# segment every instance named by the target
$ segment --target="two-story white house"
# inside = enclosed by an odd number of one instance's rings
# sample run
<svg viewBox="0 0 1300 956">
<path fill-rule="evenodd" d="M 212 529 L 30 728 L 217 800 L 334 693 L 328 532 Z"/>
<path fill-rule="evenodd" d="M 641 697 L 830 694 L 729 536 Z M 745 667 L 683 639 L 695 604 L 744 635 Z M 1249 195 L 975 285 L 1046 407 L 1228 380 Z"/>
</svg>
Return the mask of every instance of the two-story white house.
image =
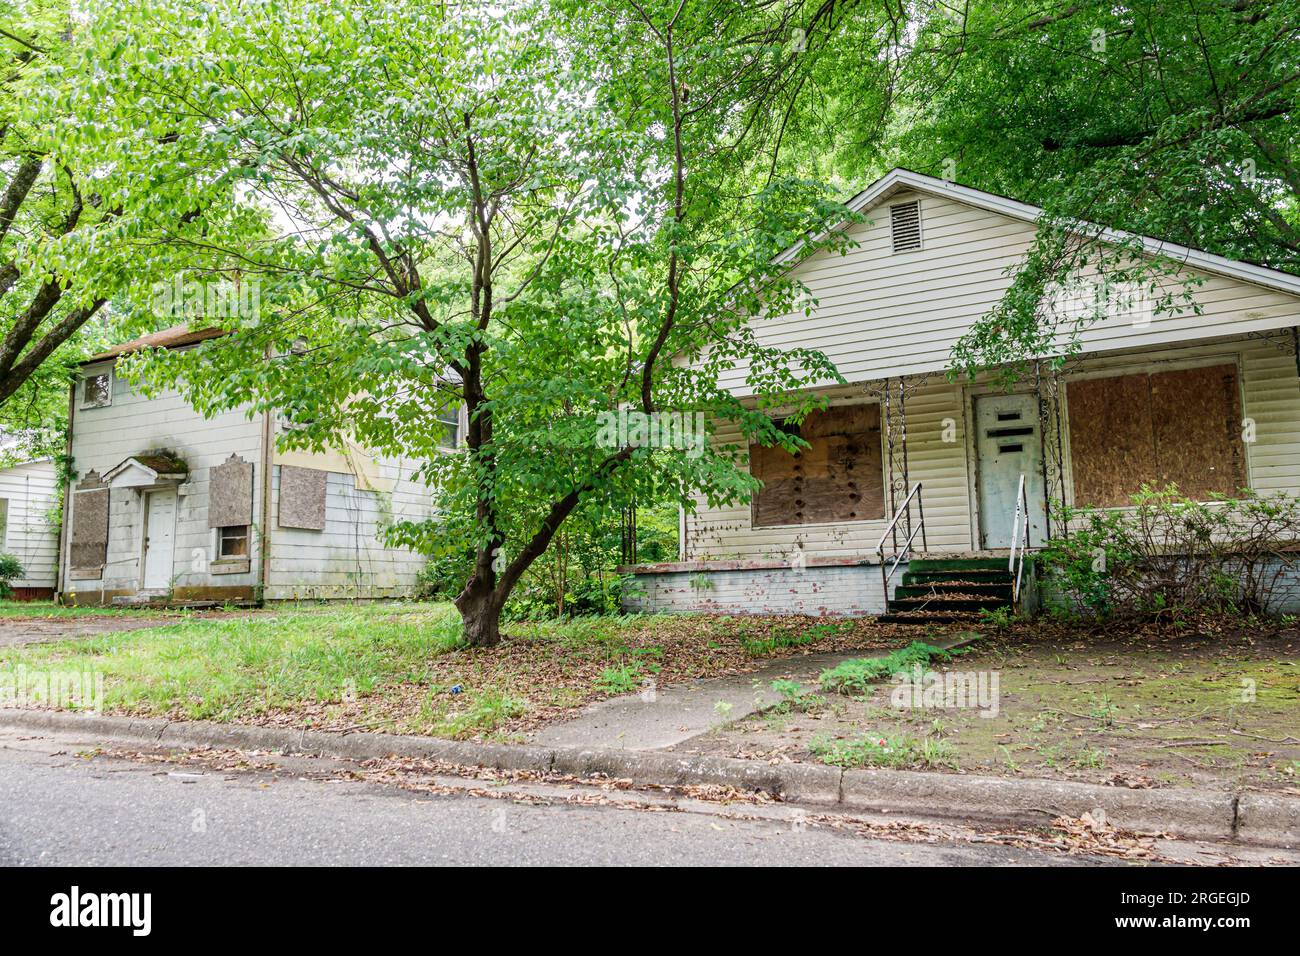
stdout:
<svg viewBox="0 0 1300 956">
<path fill-rule="evenodd" d="M 433 512 L 428 486 L 414 478 L 418 462 L 376 457 L 355 446 L 323 454 L 275 450 L 276 439 L 284 425 L 275 415 L 236 410 L 205 419 L 174 391 L 147 398 L 114 372 L 119 357 L 144 347 L 197 348 L 222 332 L 181 326 L 146 336 L 82 362 L 71 398 L 69 448 L 74 476 L 66 494 L 58 587 L 65 602 L 95 604 L 165 601 L 255 603 L 280 600 L 401 597 L 411 595 L 425 557 L 407 549 L 388 546 L 381 537 L 385 527 L 398 520 L 421 520 Z M 449 441 L 454 443 L 455 422 L 449 424 Z"/>
</svg>

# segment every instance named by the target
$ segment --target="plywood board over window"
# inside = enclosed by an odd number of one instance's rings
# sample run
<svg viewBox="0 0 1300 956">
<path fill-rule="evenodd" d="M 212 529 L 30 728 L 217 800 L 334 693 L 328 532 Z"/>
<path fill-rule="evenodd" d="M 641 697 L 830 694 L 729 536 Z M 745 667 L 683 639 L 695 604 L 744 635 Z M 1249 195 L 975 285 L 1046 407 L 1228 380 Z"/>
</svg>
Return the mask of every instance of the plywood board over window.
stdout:
<svg viewBox="0 0 1300 956">
<path fill-rule="evenodd" d="M 836 407 L 809 415 L 797 431 L 810 447 L 792 455 L 779 447 L 749 446 L 751 474 L 765 486 L 753 497 L 752 518 L 754 527 L 875 520 L 885 516 L 880 410 L 876 403 Z"/>
<path fill-rule="evenodd" d="M 280 471 L 278 521 L 280 527 L 313 530 L 324 530 L 326 517 L 327 479 L 328 473 L 320 470 L 282 465 Z"/>
<path fill-rule="evenodd" d="M 210 469 L 209 481 L 208 528 L 217 528 L 252 525 L 253 477 L 253 464 L 232 453 L 228 460 Z"/>
<path fill-rule="evenodd" d="M 100 579 L 106 561 L 110 494 L 109 489 L 97 472 L 92 471 L 73 489 L 72 516 L 69 555 L 70 579 Z"/>
<path fill-rule="evenodd" d="M 1233 495 L 1247 484 L 1244 451 L 1241 439 L 1241 405 L 1236 364 L 1210 366 L 1073 381 L 1068 386 L 1070 448 L 1076 504 L 1109 507 L 1126 505 L 1144 483 L 1160 488 L 1174 482 L 1190 499 L 1207 500 L 1216 494 Z"/>
</svg>

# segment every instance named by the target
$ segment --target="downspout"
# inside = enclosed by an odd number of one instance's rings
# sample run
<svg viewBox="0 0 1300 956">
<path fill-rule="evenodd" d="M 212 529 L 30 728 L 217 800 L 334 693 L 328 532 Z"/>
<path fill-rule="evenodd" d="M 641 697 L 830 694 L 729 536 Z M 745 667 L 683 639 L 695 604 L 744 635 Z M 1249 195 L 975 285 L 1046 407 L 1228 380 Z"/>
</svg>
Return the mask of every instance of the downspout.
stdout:
<svg viewBox="0 0 1300 956">
<path fill-rule="evenodd" d="M 265 605 L 269 576 L 270 544 L 270 527 L 271 472 L 273 457 L 273 436 L 272 413 L 266 410 L 263 415 L 262 442 L 262 489 L 260 551 L 260 565 L 259 569 L 260 591 L 258 598 L 258 605 Z"/>
<path fill-rule="evenodd" d="M 63 490 L 62 517 L 59 536 L 55 591 L 58 602 L 63 604 L 63 589 L 65 569 L 65 562 L 67 558 L 67 539 L 69 532 L 69 513 L 73 482 L 67 469 L 72 460 L 72 446 L 77 382 L 75 376 L 69 387 L 68 410 L 68 425 L 65 440 L 65 461 L 58 477 L 64 484 Z"/>
</svg>

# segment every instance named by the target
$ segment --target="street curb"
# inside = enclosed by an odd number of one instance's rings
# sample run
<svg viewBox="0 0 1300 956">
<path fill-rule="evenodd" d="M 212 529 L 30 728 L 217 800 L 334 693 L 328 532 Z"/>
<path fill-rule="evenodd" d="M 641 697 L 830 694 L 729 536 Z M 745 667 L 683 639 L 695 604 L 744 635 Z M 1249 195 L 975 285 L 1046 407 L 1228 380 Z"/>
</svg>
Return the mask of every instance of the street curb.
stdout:
<svg viewBox="0 0 1300 956">
<path fill-rule="evenodd" d="M 845 770 L 817 764 L 781 763 L 659 752 L 472 743 L 377 733 L 354 734 L 206 722 L 82 715 L 62 711 L 0 710 L 0 726 L 26 730 L 72 731 L 119 741 L 167 747 L 257 749 L 365 760 L 391 756 L 442 761 L 460 766 L 632 779 L 635 783 L 666 786 L 713 785 L 768 793 L 790 802 L 865 812 L 905 813 L 928 818 L 1020 826 L 1048 824 L 1054 816 L 1078 817 L 1102 809 L 1108 822 L 1123 828 L 1193 839 L 1228 840 L 1267 847 L 1300 848 L 1300 799 L 1253 792 L 1232 793 L 1201 790 L 1135 790 L 1064 781 L 1004 778 L 897 770 Z"/>
</svg>

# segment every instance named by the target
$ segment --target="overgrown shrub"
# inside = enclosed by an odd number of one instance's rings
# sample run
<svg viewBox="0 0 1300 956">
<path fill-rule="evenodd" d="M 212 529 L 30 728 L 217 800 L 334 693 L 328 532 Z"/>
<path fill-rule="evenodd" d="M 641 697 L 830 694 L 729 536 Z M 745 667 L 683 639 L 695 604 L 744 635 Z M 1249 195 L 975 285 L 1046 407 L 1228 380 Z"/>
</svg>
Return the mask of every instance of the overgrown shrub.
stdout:
<svg viewBox="0 0 1300 956">
<path fill-rule="evenodd" d="M 12 581 L 23 578 L 25 574 L 25 569 L 17 557 L 8 553 L 0 553 L 0 598 L 9 599 L 13 594 Z"/>
<path fill-rule="evenodd" d="M 416 596 L 423 600 L 452 600 L 463 590 L 472 570 L 474 557 L 472 551 L 468 550 L 462 552 L 451 552 L 431 558 L 417 575 L 416 588 Z"/>
<path fill-rule="evenodd" d="M 1300 541 L 1300 499 L 1284 494 L 1262 496 L 1245 489 L 1236 499 L 1219 496 L 1209 502 L 1196 502 L 1180 494 L 1175 484 L 1159 490 L 1146 486 L 1133 496 L 1131 509 L 1070 508 L 1058 505 L 1053 508 L 1053 525 L 1069 527 L 1068 537 L 1058 536 L 1049 541 L 1037 559 L 1051 588 L 1070 610 L 1093 616 L 1177 617 L 1192 612 L 1268 613 L 1274 610 L 1286 574 L 1295 569 L 1295 549 Z"/>
</svg>

